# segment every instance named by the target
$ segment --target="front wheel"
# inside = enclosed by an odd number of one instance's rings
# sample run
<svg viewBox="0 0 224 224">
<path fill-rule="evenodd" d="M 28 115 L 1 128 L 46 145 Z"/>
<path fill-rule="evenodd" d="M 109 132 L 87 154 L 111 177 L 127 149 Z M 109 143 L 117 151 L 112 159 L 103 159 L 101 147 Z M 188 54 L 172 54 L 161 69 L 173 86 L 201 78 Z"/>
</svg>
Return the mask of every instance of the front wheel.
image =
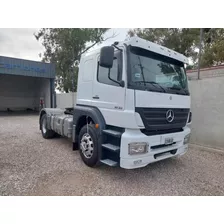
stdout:
<svg viewBox="0 0 224 224">
<path fill-rule="evenodd" d="M 98 140 L 97 136 L 96 131 L 93 125 L 89 124 L 88 127 L 88 131 L 87 129 L 87 125 L 84 126 L 81 130 L 79 134 L 79 149 L 81 157 L 83 161 L 87 166 L 92 167 L 98 165 L 100 156 L 100 149 L 98 145 Z"/>
</svg>

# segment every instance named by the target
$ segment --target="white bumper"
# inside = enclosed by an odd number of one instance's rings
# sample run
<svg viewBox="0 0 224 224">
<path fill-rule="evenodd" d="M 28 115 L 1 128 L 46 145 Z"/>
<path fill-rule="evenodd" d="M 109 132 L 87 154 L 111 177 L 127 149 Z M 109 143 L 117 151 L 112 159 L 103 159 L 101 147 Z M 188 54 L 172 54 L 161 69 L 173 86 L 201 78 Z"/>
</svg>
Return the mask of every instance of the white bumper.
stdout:
<svg viewBox="0 0 224 224">
<path fill-rule="evenodd" d="M 120 167 L 127 169 L 131 169 L 138 168 L 146 166 L 151 163 L 155 162 L 172 157 L 185 154 L 188 149 L 188 144 L 184 145 L 183 142 L 186 135 L 190 134 L 190 129 L 185 126 L 184 131 L 180 132 L 160 135 L 151 136 L 147 136 L 140 131 L 141 130 L 126 129 L 122 136 L 121 140 L 120 157 Z M 148 152 L 144 154 L 134 155 L 129 155 L 128 150 L 128 144 L 134 142 L 147 142 L 149 146 Z M 175 144 L 168 146 L 164 146 L 166 138 L 173 138 Z M 176 150 L 175 154 L 170 153 L 171 150 Z M 153 145 L 157 147 L 152 149 Z"/>
</svg>

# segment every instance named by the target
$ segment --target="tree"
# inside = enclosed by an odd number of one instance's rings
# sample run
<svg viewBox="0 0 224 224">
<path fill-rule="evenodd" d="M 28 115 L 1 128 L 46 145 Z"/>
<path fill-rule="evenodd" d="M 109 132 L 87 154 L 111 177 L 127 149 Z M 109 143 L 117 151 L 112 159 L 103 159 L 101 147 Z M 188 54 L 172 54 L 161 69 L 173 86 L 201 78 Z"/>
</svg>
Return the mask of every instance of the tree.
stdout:
<svg viewBox="0 0 224 224">
<path fill-rule="evenodd" d="M 183 29 L 177 28 L 147 28 L 141 29 L 137 28 L 139 29 L 130 30 L 128 34 L 131 36 L 136 35 L 142 38 L 153 42 L 174 50 L 187 56 L 187 57 L 191 57 L 193 61 L 197 59 L 197 54 L 195 51 L 198 45 L 200 29 L 182 28 Z"/>
<path fill-rule="evenodd" d="M 222 28 L 209 28 L 211 29 L 206 28 L 205 30 L 204 28 L 204 38 L 202 54 L 201 63 L 201 67 L 214 66 L 219 65 L 224 63 L 224 29 Z"/>
<path fill-rule="evenodd" d="M 43 62 L 48 62 L 55 63 L 56 69 L 56 83 L 58 90 L 68 92 L 72 90 L 72 76 L 73 76 L 75 91 L 76 91 L 77 84 L 78 68 L 74 64 L 75 61 L 80 59 L 82 53 L 87 51 L 94 46 L 104 40 L 103 36 L 108 29 L 109 28 L 74 28 L 70 29 L 62 28 L 41 28 L 35 35 L 36 39 L 41 42 L 45 49 L 42 59 Z"/>
<path fill-rule="evenodd" d="M 133 36 L 136 35 L 143 38 L 174 50 L 185 55 L 190 58 L 193 63 L 194 64 L 189 67 L 193 68 L 197 68 L 198 59 L 198 50 L 200 35 L 200 29 L 196 28 L 161 28 L 163 29 L 157 28 L 146 28 L 142 29 L 138 29 L 130 30 L 128 33 L 129 36 Z M 201 67 L 205 67 L 215 65 L 219 65 L 224 63 L 224 28 L 203 28 L 204 35 L 202 46 Z"/>
</svg>

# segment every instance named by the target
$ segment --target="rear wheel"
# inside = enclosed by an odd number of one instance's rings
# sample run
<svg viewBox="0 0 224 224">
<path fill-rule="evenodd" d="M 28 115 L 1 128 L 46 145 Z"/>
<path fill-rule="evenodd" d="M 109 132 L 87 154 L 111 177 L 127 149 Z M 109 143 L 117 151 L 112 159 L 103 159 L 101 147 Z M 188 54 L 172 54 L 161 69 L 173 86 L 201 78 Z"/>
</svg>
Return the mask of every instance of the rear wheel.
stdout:
<svg viewBox="0 0 224 224">
<path fill-rule="evenodd" d="M 42 114 L 41 121 L 41 131 L 43 138 L 48 139 L 53 138 L 56 134 L 54 131 L 47 128 L 47 116 L 45 113 L 43 116 Z"/>
<path fill-rule="evenodd" d="M 87 129 L 87 125 L 86 125 L 80 130 L 79 137 L 79 149 L 81 157 L 83 161 L 87 166 L 92 167 L 98 165 L 100 156 L 100 149 L 99 147 L 97 135 L 94 126 L 89 124 L 88 127 L 88 131 Z"/>
</svg>

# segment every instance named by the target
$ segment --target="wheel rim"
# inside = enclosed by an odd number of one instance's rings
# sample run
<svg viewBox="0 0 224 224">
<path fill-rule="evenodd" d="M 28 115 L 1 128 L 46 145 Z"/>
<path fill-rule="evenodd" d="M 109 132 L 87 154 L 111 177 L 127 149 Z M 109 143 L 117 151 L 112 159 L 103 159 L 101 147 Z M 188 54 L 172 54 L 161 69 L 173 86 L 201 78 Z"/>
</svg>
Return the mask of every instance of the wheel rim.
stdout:
<svg viewBox="0 0 224 224">
<path fill-rule="evenodd" d="M 44 119 L 42 125 L 42 130 L 44 134 L 47 132 L 47 124 L 46 119 Z"/>
<path fill-rule="evenodd" d="M 80 144 L 82 153 L 85 157 L 89 159 L 90 158 L 92 157 L 94 149 L 93 141 L 91 137 L 88 133 L 85 133 L 82 137 Z"/>
</svg>

